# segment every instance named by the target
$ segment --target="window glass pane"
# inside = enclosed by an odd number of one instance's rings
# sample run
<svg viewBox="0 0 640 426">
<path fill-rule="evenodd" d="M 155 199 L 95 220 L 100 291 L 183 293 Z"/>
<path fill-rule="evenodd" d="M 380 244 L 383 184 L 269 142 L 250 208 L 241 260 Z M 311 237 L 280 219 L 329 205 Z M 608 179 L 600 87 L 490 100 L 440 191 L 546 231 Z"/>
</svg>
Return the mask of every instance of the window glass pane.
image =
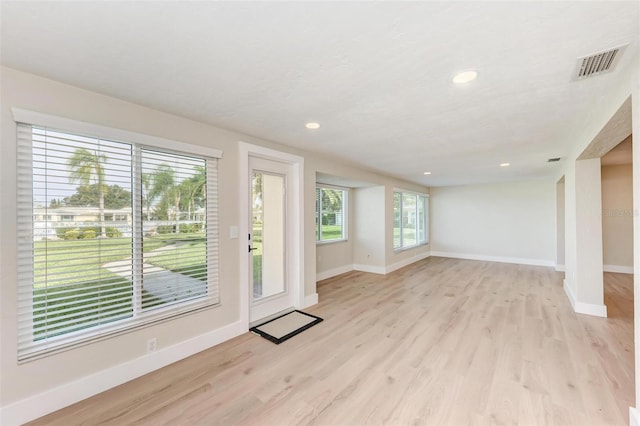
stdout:
<svg viewBox="0 0 640 426">
<path fill-rule="evenodd" d="M 33 306 L 32 329 L 34 341 L 44 339 L 132 316 L 132 235 L 131 218 L 132 212 L 131 145 L 85 137 L 49 130 L 32 128 L 32 157 L 33 235 Z M 127 218 L 116 223 L 112 219 L 114 214 Z"/>
<path fill-rule="evenodd" d="M 320 188 L 316 188 L 316 196 L 315 227 L 316 241 L 319 241 L 321 239 L 320 232 L 320 225 L 319 227 L 320 222 L 321 202 L 321 190 Z"/>
<path fill-rule="evenodd" d="M 424 197 L 425 207 L 425 238 L 424 242 L 427 243 L 429 242 L 429 197 Z"/>
<path fill-rule="evenodd" d="M 341 239 L 343 238 L 343 191 L 331 189 L 323 189 L 322 216 L 322 239 L 326 241 L 328 240 Z"/>
<path fill-rule="evenodd" d="M 417 210 L 417 196 L 412 194 L 402 194 L 402 234 L 403 248 L 417 244 L 416 236 Z"/>
<path fill-rule="evenodd" d="M 345 210 L 346 190 L 323 188 L 319 188 L 316 195 L 320 197 L 317 203 L 319 214 L 317 218 L 320 229 L 316 231 L 320 233 L 319 240 L 324 241 L 340 240 L 345 238 Z"/>
<path fill-rule="evenodd" d="M 401 206 L 402 194 L 399 192 L 394 192 L 394 216 L 393 239 L 393 246 L 395 250 L 402 247 L 401 231 L 402 227 L 402 211 Z"/>
<path fill-rule="evenodd" d="M 418 196 L 417 213 L 418 238 L 418 243 L 424 243 L 426 240 L 426 233 L 425 203 L 426 197 L 422 196 Z"/>
<path fill-rule="evenodd" d="M 207 284 L 206 215 L 206 164 L 203 159 L 144 149 L 141 154 L 143 191 L 143 207 L 145 219 L 143 223 L 142 309 L 146 309 L 206 295 Z"/>
</svg>

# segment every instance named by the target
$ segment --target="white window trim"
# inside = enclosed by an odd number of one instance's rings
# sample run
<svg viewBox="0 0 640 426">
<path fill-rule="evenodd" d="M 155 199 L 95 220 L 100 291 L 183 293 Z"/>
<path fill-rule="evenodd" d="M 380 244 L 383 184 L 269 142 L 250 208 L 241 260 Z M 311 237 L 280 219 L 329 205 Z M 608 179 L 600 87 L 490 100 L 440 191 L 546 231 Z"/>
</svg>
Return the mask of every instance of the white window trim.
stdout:
<svg viewBox="0 0 640 426">
<path fill-rule="evenodd" d="M 38 112 L 17 108 L 12 108 L 13 117 L 15 122 L 27 123 L 31 125 L 49 127 L 91 137 L 130 142 L 157 148 L 203 156 L 221 159 L 223 155 L 223 151 L 215 148 L 181 142 L 149 135 L 134 132 L 66 118 Z"/>
<path fill-rule="evenodd" d="M 426 241 L 421 243 L 417 243 L 410 246 L 406 246 L 398 248 L 393 247 L 393 252 L 397 253 L 423 246 L 429 245 L 430 241 L 430 235 L 429 231 L 430 225 L 430 220 L 429 211 L 430 202 L 428 202 L 426 208 L 426 221 L 425 225 Z M 410 194 L 420 196 L 424 196 L 428 201 L 430 198 L 430 194 L 412 190 L 406 190 L 399 188 L 393 188 L 392 194 L 398 192 L 402 194 Z M 392 229 L 392 234 L 391 243 L 393 246 L 393 226 Z M 392 198 L 392 204 L 393 202 L 393 196 Z"/>
<path fill-rule="evenodd" d="M 86 330 L 76 331 L 47 339 L 46 343 L 39 345 L 19 356 L 18 363 L 23 363 L 46 357 L 78 347 L 130 332 L 137 329 L 159 323 L 172 320 L 180 316 L 193 314 L 205 309 L 221 306 L 220 289 L 220 260 L 218 259 L 216 271 L 213 272 L 217 278 L 217 302 L 197 300 L 187 301 L 178 305 L 158 308 L 144 315 L 143 320 L 128 319 L 102 325 L 98 325 Z M 11 108 L 15 123 L 24 123 L 35 127 L 39 126 L 99 139 L 106 139 L 135 144 L 140 147 L 160 149 L 164 151 L 171 151 L 181 154 L 189 154 L 216 159 L 222 158 L 223 150 L 171 140 L 124 130 L 18 108 Z M 219 211 L 215 220 L 215 228 L 207 239 L 210 244 L 215 239 L 214 250 L 219 251 L 220 234 L 219 229 Z M 214 181 L 219 182 L 219 166 Z M 219 194 L 215 194 L 216 203 L 219 198 Z"/>
<path fill-rule="evenodd" d="M 346 198 L 347 199 L 343 199 L 343 238 L 339 239 L 326 240 L 322 240 L 316 239 L 316 245 L 324 245 L 343 242 L 348 242 L 348 221 L 348 205 L 350 194 L 350 188 L 333 185 L 319 183 L 317 182 L 314 189 L 322 188 L 329 189 L 340 190 L 345 192 Z"/>
</svg>

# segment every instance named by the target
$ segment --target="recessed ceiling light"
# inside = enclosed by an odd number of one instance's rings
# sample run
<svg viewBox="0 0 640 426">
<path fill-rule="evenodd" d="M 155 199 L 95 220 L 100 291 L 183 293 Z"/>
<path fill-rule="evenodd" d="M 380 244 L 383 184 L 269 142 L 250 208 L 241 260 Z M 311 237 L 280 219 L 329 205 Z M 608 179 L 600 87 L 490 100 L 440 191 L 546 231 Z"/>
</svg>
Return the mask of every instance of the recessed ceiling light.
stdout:
<svg viewBox="0 0 640 426">
<path fill-rule="evenodd" d="M 453 77 L 453 82 L 456 84 L 464 84 L 472 81 L 476 79 L 477 77 L 477 72 L 475 71 L 470 71 L 472 70 L 468 71 L 461 72 L 457 74 Z"/>
<path fill-rule="evenodd" d="M 430 175 L 432 173 L 430 172 L 425 172 L 422 174 L 426 175 Z"/>
<path fill-rule="evenodd" d="M 510 163 L 506 162 L 505 163 L 501 163 L 500 166 L 501 167 L 506 167 L 510 166 Z"/>
<path fill-rule="evenodd" d="M 305 126 L 307 129 L 311 129 L 314 130 L 320 128 L 320 124 L 316 122 L 309 122 L 305 124 Z"/>
</svg>

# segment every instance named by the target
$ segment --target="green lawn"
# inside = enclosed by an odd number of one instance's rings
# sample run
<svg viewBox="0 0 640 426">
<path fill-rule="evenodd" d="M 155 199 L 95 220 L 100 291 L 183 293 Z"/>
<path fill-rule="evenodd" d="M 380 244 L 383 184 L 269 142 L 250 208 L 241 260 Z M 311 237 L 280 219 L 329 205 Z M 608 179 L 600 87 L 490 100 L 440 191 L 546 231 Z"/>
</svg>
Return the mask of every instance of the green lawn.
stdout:
<svg viewBox="0 0 640 426">
<path fill-rule="evenodd" d="M 342 239 L 342 227 L 339 225 L 322 225 L 322 241 L 332 240 L 337 239 Z"/>
<path fill-rule="evenodd" d="M 96 288 L 94 282 L 72 285 L 63 285 L 51 288 L 40 288 L 34 290 L 33 301 L 34 312 L 33 317 L 35 332 L 34 339 L 49 337 L 70 332 L 132 316 L 133 311 L 132 298 L 133 290 L 131 282 L 125 279 L 116 277 L 100 281 L 100 287 Z M 42 321 L 46 321 L 46 328 L 39 326 Z"/>
<path fill-rule="evenodd" d="M 132 238 L 110 238 L 102 239 L 34 242 L 35 263 L 33 303 L 34 311 L 33 315 L 34 327 L 46 320 L 46 328 L 35 333 L 35 339 L 66 333 L 129 317 L 133 314 L 133 286 L 132 282 L 113 273 L 102 266 L 106 263 L 125 259 L 132 256 Z M 150 259 L 159 266 L 201 279 L 206 280 L 205 244 L 204 234 L 174 234 L 145 238 L 143 244 L 143 252 L 148 252 L 177 243 L 176 249 L 162 259 Z M 143 308 L 148 308 L 163 302 L 143 291 Z"/>
<path fill-rule="evenodd" d="M 132 255 L 132 238 L 108 238 L 106 239 L 43 241 L 34 243 L 34 287 L 39 288 L 43 287 L 85 283 L 87 279 L 98 280 L 117 278 L 114 274 L 101 266 L 106 263 L 124 259 Z M 145 239 L 143 251 L 149 251 L 168 245 L 167 238 L 158 238 L 156 239 Z"/>
<path fill-rule="evenodd" d="M 145 258 L 145 262 L 159 267 L 206 281 L 206 274 L 207 270 L 206 263 L 206 243 L 203 235 L 199 238 L 193 238 L 180 242 L 174 249 L 162 256 Z"/>
</svg>

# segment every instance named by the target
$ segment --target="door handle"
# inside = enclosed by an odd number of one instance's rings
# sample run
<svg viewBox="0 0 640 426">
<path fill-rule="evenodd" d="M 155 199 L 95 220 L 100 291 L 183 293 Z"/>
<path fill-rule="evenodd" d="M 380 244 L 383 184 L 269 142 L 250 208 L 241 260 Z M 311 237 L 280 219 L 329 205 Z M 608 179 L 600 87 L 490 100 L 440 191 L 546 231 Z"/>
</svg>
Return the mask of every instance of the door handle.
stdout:
<svg viewBox="0 0 640 426">
<path fill-rule="evenodd" d="M 250 244 L 248 247 L 248 251 L 249 253 L 252 252 L 252 251 L 257 249 L 257 246 L 256 248 L 252 248 Z"/>
</svg>

